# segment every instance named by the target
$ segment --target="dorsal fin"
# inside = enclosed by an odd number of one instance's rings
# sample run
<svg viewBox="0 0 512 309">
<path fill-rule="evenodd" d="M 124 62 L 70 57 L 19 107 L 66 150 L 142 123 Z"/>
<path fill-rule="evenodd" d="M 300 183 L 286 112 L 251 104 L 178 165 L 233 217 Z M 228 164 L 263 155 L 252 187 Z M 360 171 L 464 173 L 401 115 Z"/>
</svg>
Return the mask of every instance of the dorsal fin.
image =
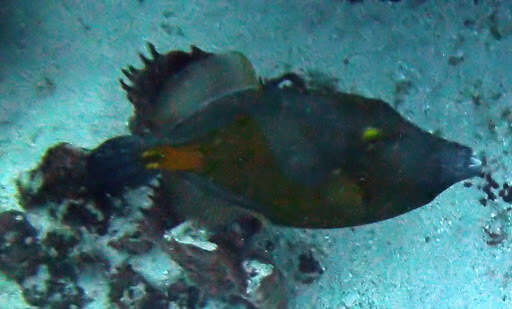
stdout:
<svg viewBox="0 0 512 309">
<path fill-rule="evenodd" d="M 141 133 L 143 124 L 140 123 L 147 113 L 152 111 L 157 97 L 163 88 L 166 81 L 192 63 L 213 55 L 194 46 L 191 46 L 191 52 L 179 51 L 172 51 L 166 54 L 161 54 L 157 52 L 153 44 L 148 43 L 148 49 L 152 59 L 148 58 L 142 54 L 138 54 L 145 66 L 141 69 L 137 69 L 132 66 L 128 66 L 127 68 L 122 70 L 123 73 L 129 81 L 129 84 L 120 78 L 121 85 L 127 93 L 127 97 L 134 107 L 135 111 L 134 119 L 132 119 L 131 130 L 135 133 Z"/>
<path fill-rule="evenodd" d="M 235 105 L 256 103 L 254 98 L 248 98 L 247 94 L 257 93 L 261 87 L 251 63 L 243 54 L 235 51 L 217 54 L 206 52 L 192 45 L 190 52 L 172 51 L 164 55 L 159 54 L 151 43 L 147 45 L 153 60 L 141 55 L 140 56 L 146 67 L 140 70 L 130 67 L 123 70 L 131 85 L 121 80 L 122 87 L 127 91 L 129 99 L 135 107 L 135 114 L 131 121 L 130 127 L 133 133 L 141 134 L 149 132 L 157 136 L 166 136 L 177 123 L 204 109 L 213 103 L 229 102 Z"/>
</svg>

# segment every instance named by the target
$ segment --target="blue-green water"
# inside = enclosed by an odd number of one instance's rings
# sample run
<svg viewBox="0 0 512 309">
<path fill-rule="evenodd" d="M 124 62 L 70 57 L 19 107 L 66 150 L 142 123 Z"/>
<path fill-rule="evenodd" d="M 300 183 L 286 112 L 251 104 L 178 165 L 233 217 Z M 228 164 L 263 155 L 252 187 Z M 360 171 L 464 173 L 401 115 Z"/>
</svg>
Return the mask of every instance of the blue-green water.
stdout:
<svg viewBox="0 0 512 309">
<path fill-rule="evenodd" d="M 511 216 L 506 198 L 497 196 L 504 183 L 511 182 L 510 170 L 512 56 L 512 5 L 503 1 L 318 1 L 308 0 L 286 1 L 54 1 L 3 1 L 0 11 L 0 190 L 1 211 L 18 210 L 25 213 L 1 218 L 0 260 L 8 270 L 0 278 L 0 308 L 69 308 L 73 306 L 87 308 L 246 308 L 251 303 L 262 308 L 274 308 L 273 298 L 284 300 L 289 308 L 509 308 L 512 303 Z M 489 181 L 471 179 L 471 186 L 457 183 L 426 206 L 396 218 L 360 227 L 325 230 L 294 229 L 274 226 L 263 219 L 263 229 L 252 238 L 254 255 L 248 253 L 244 260 L 208 253 L 191 255 L 209 265 L 227 268 L 227 274 L 214 267 L 199 285 L 172 251 L 182 247 L 161 245 L 175 241 L 215 251 L 207 226 L 187 226 L 161 231 L 161 243 L 147 238 L 154 226 L 168 226 L 160 221 L 141 222 L 149 208 L 151 191 L 146 186 L 126 193 L 123 199 L 115 199 L 114 214 L 106 233 L 98 232 L 99 222 L 91 230 L 84 227 L 88 219 L 64 216 L 70 204 L 44 201 L 33 209 L 21 210 L 14 181 L 23 173 L 35 168 L 48 148 L 62 141 L 89 149 L 114 136 L 128 134 L 128 120 L 134 111 L 118 81 L 126 65 L 143 66 L 136 53 L 145 52 L 148 40 L 162 52 L 179 49 L 188 51 L 191 44 L 211 52 L 240 51 L 251 61 L 259 77 L 274 77 L 286 71 L 323 76 L 334 82 L 338 90 L 382 99 L 394 106 L 401 115 L 423 129 L 472 147 L 483 158 L 500 188 L 491 188 L 497 198 L 488 200 L 483 188 Z M 215 218 L 222 203 L 195 192 L 202 199 L 181 202 L 211 208 L 198 211 Z M 246 290 L 259 282 L 260 278 L 274 279 L 260 295 Z M 14 248 L 10 243 L 22 229 L 27 234 L 20 238 L 24 246 Z M 235 237 L 251 232 L 229 226 Z M 222 278 L 234 279 L 239 284 L 222 286 Z M 35 192 L 39 188 L 37 175 L 29 182 Z M 83 199 L 73 199 L 79 207 L 86 207 Z M 18 266 L 25 275 L 13 275 Z M 163 213 L 152 216 L 165 218 L 171 214 Z"/>
</svg>

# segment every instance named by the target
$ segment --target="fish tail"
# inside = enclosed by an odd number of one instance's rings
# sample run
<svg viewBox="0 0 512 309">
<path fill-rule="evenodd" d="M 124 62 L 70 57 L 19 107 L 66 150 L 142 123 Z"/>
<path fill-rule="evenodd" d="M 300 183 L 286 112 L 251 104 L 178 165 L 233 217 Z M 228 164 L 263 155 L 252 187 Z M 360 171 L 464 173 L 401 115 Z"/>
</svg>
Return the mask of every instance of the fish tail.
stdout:
<svg viewBox="0 0 512 309">
<path fill-rule="evenodd" d="M 154 170 L 148 170 L 140 159 L 140 155 L 147 147 L 147 142 L 143 137 L 132 135 L 125 135 L 112 138 L 106 141 L 94 149 L 92 149 L 88 155 L 86 163 L 87 177 L 87 185 L 88 189 L 95 193 L 108 193 L 112 195 L 116 195 L 122 193 L 125 187 L 135 188 L 147 184 L 157 175 L 158 171 Z"/>
</svg>

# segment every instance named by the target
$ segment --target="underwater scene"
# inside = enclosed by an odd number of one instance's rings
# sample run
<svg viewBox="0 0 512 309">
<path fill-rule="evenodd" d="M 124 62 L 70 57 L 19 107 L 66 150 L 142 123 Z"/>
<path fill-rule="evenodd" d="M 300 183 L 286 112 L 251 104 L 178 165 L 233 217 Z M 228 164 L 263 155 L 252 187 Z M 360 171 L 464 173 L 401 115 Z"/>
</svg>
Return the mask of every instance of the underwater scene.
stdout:
<svg viewBox="0 0 512 309">
<path fill-rule="evenodd" d="M 497 0 L 402 0 L 198 0 L 4 1 L 0 8 L 0 309 L 49 308 L 154 308 L 158 309 L 199 308 L 300 309 L 305 308 L 512 308 L 512 2 Z"/>
</svg>

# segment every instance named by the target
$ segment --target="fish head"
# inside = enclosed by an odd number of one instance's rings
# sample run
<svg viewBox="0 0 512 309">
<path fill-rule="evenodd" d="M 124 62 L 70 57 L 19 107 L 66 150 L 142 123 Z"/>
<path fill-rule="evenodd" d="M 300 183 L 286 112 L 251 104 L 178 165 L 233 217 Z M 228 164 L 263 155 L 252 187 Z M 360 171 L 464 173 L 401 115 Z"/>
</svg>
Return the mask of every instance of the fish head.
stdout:
<svg viewBox="0 0 512 309">
<path fill-rule="evenodd" d="M 363 189 L 365 200 L 370 213 L 368 221 L 372 222 L 393 217 L 429 203 L 442 192 L 454 184 L 465 179 L 481 175 L 482 164 L 471 148 L 453 141 L 447 140 L 424 130 L 407 120 L 383 101 L 375 100 L 370 105 L 366 104 L 357 115 L 355 121 L 356 125 L 352 128 L 355 143 L 343 154 L 346 158 L 346 170 L 357 179 Z"/>
</svg>

